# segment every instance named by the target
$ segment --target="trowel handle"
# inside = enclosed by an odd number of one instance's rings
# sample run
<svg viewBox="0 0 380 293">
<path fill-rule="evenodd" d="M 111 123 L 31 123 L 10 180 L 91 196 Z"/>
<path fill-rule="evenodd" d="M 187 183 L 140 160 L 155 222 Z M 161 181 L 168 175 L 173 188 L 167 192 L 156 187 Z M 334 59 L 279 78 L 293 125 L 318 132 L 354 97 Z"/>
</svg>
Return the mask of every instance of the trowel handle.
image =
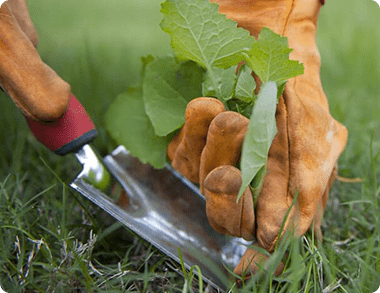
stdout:
<svg viewBox="0 0 380 293">
<path fill-rule="evenodd" d="M 72 95 L 66 112 L 57 121 L 49 122 L 35 121 L 26 116 L 26 119 L 32 132 L 36 138 L 52 151 L 60 155 L 64 155 L 69 153 L 76 152 L 91 141 L 98 135 L 94 124 L 82 105 L 75 97 L 76 96 Z"/>
</svg>

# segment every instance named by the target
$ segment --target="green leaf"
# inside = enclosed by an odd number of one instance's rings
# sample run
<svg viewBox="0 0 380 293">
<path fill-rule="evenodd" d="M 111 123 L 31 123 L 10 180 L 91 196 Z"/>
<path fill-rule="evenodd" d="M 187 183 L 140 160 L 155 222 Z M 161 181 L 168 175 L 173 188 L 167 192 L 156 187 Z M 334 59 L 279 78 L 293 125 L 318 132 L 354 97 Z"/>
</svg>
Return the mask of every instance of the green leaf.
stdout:
<svg viewBox="0 0 380 293">
<path fill-rule="evenodd" d="M 251 189 L 253 198 L 254 206 L 256 206 L 258 198 L 262 188 L 265 175 L 267 174 L 267 168 L 266 163 L 257 173 L 254 178 L 251 184 Z"/>
<path fill-rule="evenodd" d="M 185 120 L 185 113 L 186 107 L 189 101 L 200 96 L 202 92 L 201 86 L 203 78 L 204 70 L 193 62 L 177 63 L 173 57 L 167 57 L 153 61 L 146 65 L 143 81 L 143 95 L 146 112 L 150 119 L 154 128 L 156 135 L 161 136 L 165 136 L 182 126 Z"/>
<path fill-rule="evenodd" d="M 181 60 L 191 60 L 196 62 L 209 70 L 213 67 L 217 67 L 228 68 L 239 63 L 242 59 L 242 53 L 250 50 L 255 39 L 249 35 L 249 32 L 241 28 L 237 28 L 237 23 L 231 20 L 227 20 L 225 16 L 218 13 L 218 5 L 207 0 L 168 0 L 162 4 L 161 12 L 164 16 L 161 26 L 163 30 L 169 34 L 171 38 L 171 45 L 177 57 Z"/>
<path fill-rule="evenodd" d="M 251 73 L 252 73 L 251 69 L 247 66 L 244 63 L 239 69 L 238 76 L 234 91 L 234 97 L 238 99 L 242 100 L 246 102 L 251 101 L 253 102 L 255 100 L 255 96 L 254 92 L 256 88 L 256 83 Z"/>
<path fill-rule="evenodd" d="M 232 67 L 225 69 L 214 67 L 212 71 L 207 71 L 205 75 L 205 79 L 202 85 L 202 95 L 209 97 L 215 97 L 223 101 L 228 100 L 232 98 L 232 94 L 236 78 L 236 68 Z M 215 89 L 215 83 L 217 87 Z"/>
<path fill-rule="evenodd" d="M 279 81 L 283 81 L 301 74 L 303 74 L 304 66 L 297 61 L 289 60 L 289 53 L 293 50 L 288 47 L 287 39 L 286 37 L 282 37 L 269 29 L 264 27 L 262 29 L 257 42 L 254 43 L 252 48 L 248 54 L 245 54 L 245 59 L 248 66 L 259 76 L 263 83 L 270 81 L 278 82 Z"/>
<path fill-rule="evenodd" d="M 145 57 L 141 57 L 142 68 L 141 73 L 141 77 L 144 77 L 145 75 L 145 70 L 147 65 L 155 60 L 155 59 L 152 55 L 148 55 Z"/>
<path fill-rule="evenodd" d="M 254 92 L 256 88 L 256 83 L 251 73 L 252 73 L 251 69 L 247 66 L 244 63 L 239 69 L 237 76 L 235 79 L 235 83 L 233 89 L 232 98 L 226 103 L 229 110 L 237 112 L 243 115 L 249 119 L 252 111 L 252 108 L 256 99 L 256 96 Z"/>
<path fill-rule="evenodd" d="M 285 86 L 287 82 L 287 80 L 283 81 L 279 81 L 278 80 L 277 85 L 278 91 L 277 96 L 278 100 L 279 98 L 283 93 L 285 89 Z"/>
<path fill-rule="evenodd" d="M 144 103 L 141 90 L 137 89 L 129 89 L 128 91 L 118 96 L 108 109 L 105 116 L 105 125 L 112 138 L 119 144 L 124 145 L 131 155 L 139 158 L 142 163 L 148 163 L 157 168 L 164 168 L 166 161 L 166 150 L 170 140 L 168 137 L 159 137 L 155 135 L 154 130 L 148 116 L 145 112 Z"/>
<path fill-rule="evenodd" d="M 245 189 L 251 182 L 259 171 L 266 165 L 269 149 L 274 138 L 277 132 L 275 116 L 277 101 L 277 84 L 271 81 L 262 85 L 258 97 L 252 110 L 252 112 L 247 133 L 243 143 L 240 167 L 242 175 L 242 185 L 239 192 L 238 199 L 240 198 Z"/>
</svg>

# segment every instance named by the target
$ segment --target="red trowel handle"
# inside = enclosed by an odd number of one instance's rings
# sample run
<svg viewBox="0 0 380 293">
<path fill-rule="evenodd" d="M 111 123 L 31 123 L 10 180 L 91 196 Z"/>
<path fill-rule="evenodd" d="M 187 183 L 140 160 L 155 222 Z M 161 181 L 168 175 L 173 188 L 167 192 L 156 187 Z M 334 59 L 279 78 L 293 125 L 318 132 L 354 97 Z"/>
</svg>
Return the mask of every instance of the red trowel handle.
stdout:
<svg viewBox="0 0 380 293">
<path fill-rule="evenodd" d="M 97 132 L 95 126 L 82 105 L 80 103 L 72 94 L 67 110 L 64 115 L 57 120 L 52 122 L 46 122 L 36 121 L 26 117 L 26 119 L 32 132 L 36 138 L 52 151 L 60 155 L 64 155 L 69 153 L 76 152 L 91 141 L 97 136 Z"/>
</svg>

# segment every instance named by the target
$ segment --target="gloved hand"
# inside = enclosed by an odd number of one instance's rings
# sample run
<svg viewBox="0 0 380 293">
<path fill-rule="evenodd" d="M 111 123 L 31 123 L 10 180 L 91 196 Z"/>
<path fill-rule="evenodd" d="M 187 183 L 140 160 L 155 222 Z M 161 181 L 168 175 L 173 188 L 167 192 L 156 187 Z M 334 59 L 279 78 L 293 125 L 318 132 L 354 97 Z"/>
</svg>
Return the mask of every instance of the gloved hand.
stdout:
<svg viewBox="0 0 380 293">
<path fill-rule="evenodd" d="M 347 129 L 330 116 L 327 100 L 322 88 L 320 78 L 320 57 L 315 41 L 318 14 L 322 4 L 321 0 L 262 0 L 254 1 L 212 0 L 219 4 L 219 12 L 238 22 L 238 25 L 250 31 L 251 35 L 257 37 L 264 26 L 288 38 L 289 47 L 293 49 L 289 58 L 300 61 L 305 67 L 304 74 L 289 80 L 277 106 L 276 119 L 278 132 L 273 141 L 269 153 L 267 164 L 267 172 L 254 212 L 250 190 L 246 189 L 243 197 L 236 204 L 236 197 L 242 182 L 240 171 L 234 167 L 238 161 L 243 138 L 249 122 L 241 115 L 226 111 L 221 103 L 211 98 L 202 98 L 191 101 L 186 111 L 186 122 L 181 130 L 168 147 L 168 156 L 174 168 L 194 182 L 200 184 L 200 189 L 206 198 L 206 211 L 211 225 L 219 232 L 251 240 L 257 238 L 258 246 L 272 253 L 278 238 L 283 236 L 286 231 L 294 229 L 296 236 L 301 236 L 308 230 L 314 221 L 314 230 L 318 239 L 322 240 L 321 223 L 329 192 L 337 172 L 336 166 L 338 158 L 345 147 L 347 139 Z M 256 273 L 260 262 L 265 262 L 268 257 L 249 247 L 234 272 L 241 275 L 248 266 L 248 275 Z M 297 202 L 291 209 L 285 224 L 283 233 L 279 235 L 282 224 L 294 198 L 298 192 Z M 281 264 L 275 274 L 279 274 L 282 270 Z"/>
<path fill-rule="evenodd" d="M 48 66 L 42 61 L 36 49 L 38 42 L 38 38 L 32 22 L 29 15 L 26 0 L 8 0 L 1 5 L 0 12 L 0 86 L 12 99 L 25 115 L 35 120 L 49 121 L 56 120 L 66 111 L 70 97 L 71 91 L 69 84 L 64 81 Z"/>
</svg>

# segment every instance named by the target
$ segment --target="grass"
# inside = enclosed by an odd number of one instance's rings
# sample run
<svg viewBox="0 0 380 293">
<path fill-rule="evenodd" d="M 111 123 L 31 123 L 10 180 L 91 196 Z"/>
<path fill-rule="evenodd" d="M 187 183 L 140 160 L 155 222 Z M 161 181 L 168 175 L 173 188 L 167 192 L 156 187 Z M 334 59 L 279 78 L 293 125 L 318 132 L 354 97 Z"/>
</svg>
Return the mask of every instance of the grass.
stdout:
<svg viewBox="0 0 380 293">
<path fill-rule="evenodd" d="M 7 97 L 0 93 L 1 114 L 0 119 L 0 285 L 9 292 L 191 292 L 206 291 L 211 289 L 197 285 L 192 273 L 179 276 L 172 267 L 181 271 L 181 266 L 174 263 L 66 186 L 81 168 L 73 156 L 59 157 L 50 153 L 31 136 L 22 116 Z M 329 101 L 332 115 L 349 129 L 349 140 L 345 151 L 339 160 L 340 176 L 363 179 L 363 183 L 350 183 L 336 182 L 332 189 L 323 224 L 324 243 L 317 247 L 311 233 L 300 239 L 282 243 L 275 254 L 274 266 L 288 250 L 289 255 L 284 274 L 276 279 L 269 274 L 256 276 L 239 288 L 232 288 L 236 292 L 375 292 L 380 284 L 379 214 L 380 172 L 379 168 L 380 154 L 379 100 L 380 84 L 380 28 L 378 24 L 380 9 L 374 1 L 366 0 L 328 1 L 321 12 L 317 39 L 322 59 L 321 79 Z M 169 39 L 158 29 L 160 1 L 103 1 L 99 0 L 65 1 L 40 0 L 29 2 L 31 13 L 40 36 L 40 53 L 43 59 L 71 84 L 73 92 L 82 102 L 94 120 L 100 133 L 94 145 L 102 156 L 114 147 L 103 127 L 102 114 L 117 95 L 139 81 L 140 57 L 148 54 L 163 55 L 169 52 Z"/>
</svg>

